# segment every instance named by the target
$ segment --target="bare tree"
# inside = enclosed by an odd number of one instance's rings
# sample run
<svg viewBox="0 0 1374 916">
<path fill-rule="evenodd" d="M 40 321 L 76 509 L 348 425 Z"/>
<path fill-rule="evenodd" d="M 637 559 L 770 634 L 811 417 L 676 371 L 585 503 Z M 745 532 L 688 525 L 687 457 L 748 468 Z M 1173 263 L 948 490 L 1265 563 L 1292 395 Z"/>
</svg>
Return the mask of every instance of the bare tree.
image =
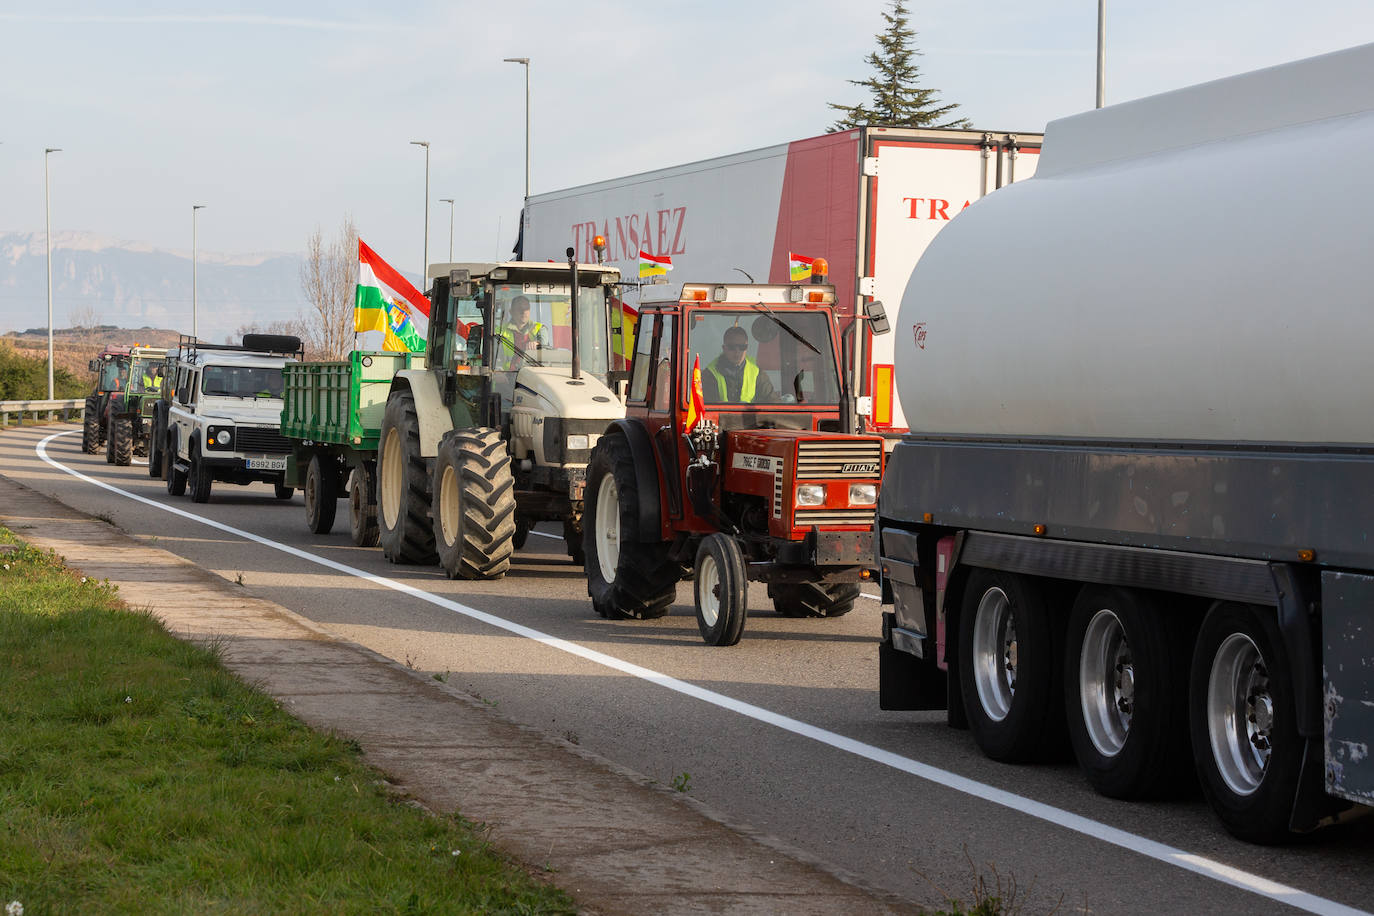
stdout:
<svg viewBox="0 0 1374 916">
<path fill-rule="evenodd" d="M 306 349 L 306 358 L 311 359 L 319 358 L 310 349 L 311 345 L 307 339 L 306 322 L 302 317 L 266 322 L 254 322 L 238 327 L 236 331 L 226 336 L 224 342 L 231 345 L 239 345 L 246 334 L 265 334 L 295 336 L 301 339 Z"/>
<path fill-rule="evenodd" d="M 303 336 L 313 358 L 327 360 L 346 359 L 354 344 L 353 315 L 358 263 L 356 227 L 350 216 L 345 216 L 338 237 L 327 242 L 318 226 L 309 238 L 305 260 L 301 272 L 301 280 L 308 304 L 306 315 L 302 321 Z"/>
<path fill-rule="evenodd" d="M 93 346 L 95 342 L 97 329 L 100 323 L 100 315 L 98 310 L 94 305 L 89 304 L 73 309 L 69 313 L 68 320 L 73 330 L 77 332 L 75 336 L 78 344 L 87 348 Z"/>
</svg>

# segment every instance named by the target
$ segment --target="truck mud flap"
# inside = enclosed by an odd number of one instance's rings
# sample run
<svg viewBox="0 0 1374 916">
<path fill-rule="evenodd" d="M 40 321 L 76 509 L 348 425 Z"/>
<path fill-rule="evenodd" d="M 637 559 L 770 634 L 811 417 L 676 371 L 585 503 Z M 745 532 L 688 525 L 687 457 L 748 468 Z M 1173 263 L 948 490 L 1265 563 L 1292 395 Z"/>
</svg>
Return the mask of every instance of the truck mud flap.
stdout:
<svg viewBox="0 0 1374 916">
<path fill-rule="evenodd" d="M 946 708 L 948 700 L 948 680 L 945 672 L 939 669 L 932 658 L 922 658 L 894 646 L 891 613 L 884 613 L 884 635 L 879 647 L 879 709 L 889 711 L 937 710 Z"/>
</svg>

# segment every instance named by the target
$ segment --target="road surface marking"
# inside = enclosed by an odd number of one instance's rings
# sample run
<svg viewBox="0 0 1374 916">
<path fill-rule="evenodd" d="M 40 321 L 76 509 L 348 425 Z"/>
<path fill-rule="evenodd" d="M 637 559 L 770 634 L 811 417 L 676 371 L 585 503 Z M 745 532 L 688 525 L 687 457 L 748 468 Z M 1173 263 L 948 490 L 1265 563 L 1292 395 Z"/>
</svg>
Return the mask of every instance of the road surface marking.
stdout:
<svg viewBox="0 0 1374 916">
<path fill-rule="evenodd" d="M 72 430 L 47 436 L 34 447 L 43 462 L 85 482 L 161 510 L 324 567 L 390 589 L 555 649 L 870 761 L 1032 817 L 1219 882 L 1321 916 L 1369 916 L 1373 914 L 1290 887 L 1234 867 L 984 783 L 918 761 L 623 660 L 405 584 L 355 568 L 119 488 L 76 471 L 47 456 L 46 446 L 53 440 L 79 431 Z"/>
</svg>

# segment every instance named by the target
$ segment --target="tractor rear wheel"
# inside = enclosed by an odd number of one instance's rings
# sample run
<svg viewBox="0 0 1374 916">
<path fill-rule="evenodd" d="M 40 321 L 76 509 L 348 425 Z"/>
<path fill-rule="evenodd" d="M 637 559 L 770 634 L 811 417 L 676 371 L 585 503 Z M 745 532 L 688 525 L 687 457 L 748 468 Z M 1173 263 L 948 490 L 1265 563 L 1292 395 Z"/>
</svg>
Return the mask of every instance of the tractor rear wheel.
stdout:
<svg viewBox="0 0 1374 916">
<path fill-rule="evenodd" d="M 441 441 L 435 463 L 433 485 L 433 531 L 440 563 L 450 578 L 489 580 L 502 578 L 509 570 L 516 527 L 514 485 L 509 456 L 498 429 L 481 428 L 449 431 Z"/>
<path fill-rule="evenodd" d="M 394 563 L 432 564 L 437 561 L 433 525 L 429 516 L 432 500 L 432 480 L 428 462 L 420 453 L 419 424 L 413 394 L 406 389 L 393 393 L 386 405 L 381 428 L 377 470 L 379 540 L 386 558 Z"/>
<path fill-rule="evenodd" d="M 704 642 L 713 646 L 731 646 L 740 642 L 747 617 L 747 578 L 743 558 L 737 541 L 729 535 L 717 531 L 703 539 L 696 555 L 694 593 L 698 626 Z"/>
<path fill-rule="evenodd" d="M 658 539 L 658 531 L 639 531 L 639 491 L 631 449 L 623 435 L 603 436 L 593 451 L 587 470 L 583 523 L 584 566 L 593 607 L 600 616 L 611 619 L 655 619 L 665 615 L 676 597 L 676 583 L 681 577 L 681 566 L 669 559 L 669 544 Z"/>
<path fill-rule="evenodd" d="M 333 460 L 326 469 L 319 455 L 311 456 L 308 466 L 304 489 L 304 498 L 308 527 L 314 534 L 326 534 L 331 531 L 335 521 L 337 506 L 337 476 Z"/>
<path fill-rule="evenodd" d="M 99 399 L 95 396 L 88 396 L 85 401 L 83 416 L 83 425 L 82 448 L 86 454 L 96 454 L 100 445 L 100 432 Z"/>
<path fill-rule="evenodd" d="M 797 583 L 771 583 L 768 587 L 768 595 L 773 601 L 775 610 L 779 615 L 790 618 L 840 617 L 851 611 L 860 592 L 858 584 L 847 582 L 828 584 L 809 582 Z"/>
<path fill-rule="evenodd" d="M 365 463 L 355 467 L 349 479 L 349 501 L 350 531 L 353 544 L 359 547 L 374 547 L 378 545 L 378 532 L 375 466 L 371 466 Z"/>
<path fill-rule="evenodd" d="M 126 467 L 131 464 L 133 452 L 133 434 L 132 419 L 125 417 L 111 419 L 109 437 L 113 463 L 118 466 Z"/>
</svg>

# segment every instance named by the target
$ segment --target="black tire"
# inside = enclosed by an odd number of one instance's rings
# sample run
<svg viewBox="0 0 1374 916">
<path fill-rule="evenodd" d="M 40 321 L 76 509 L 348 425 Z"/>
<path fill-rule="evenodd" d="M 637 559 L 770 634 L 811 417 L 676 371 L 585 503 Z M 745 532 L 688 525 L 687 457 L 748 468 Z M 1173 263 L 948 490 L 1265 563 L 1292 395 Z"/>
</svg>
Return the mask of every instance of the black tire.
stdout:
<svg viewBox="0 0 1374 916">
<path fill-rule="evenodd" d="M 165 453 L 165 472 L 164 477 L 169 495 L 179 497 L 185 493 L 187 486 L 187 474 L 177 467 L 176 461 L 177 455 L 177 447 L 174 433 L 169 431 Z"/>
<path fill-rule="evenodd" d="M 307 523 L 310 531 L 316 534 L 328 534 L 332 530 L 336 516 L 338 495 L 337 490 L 337 475 L 334 461 L 330 460 L 326 469 L 319 455 L 313 455 L 309 461 L 303 490 Z"/>
<path fill-rule="evenodd" d="M 1090 585 L 1082 589 L 1071 611 L 1065 643 L 1064 694 L 1069 740 L 1082 772 L 1101 795 L 1123 799 L 1157 797 L 1177 791 L 1186 778 L 1189 764 L 1186 690 L 1191 646 L 1177 616 L 1157 593 Z"/>
<path fill-rule="evenodd" d="M 515 520 L 515 531 L 512 537 L 512 546 L 517 550 L 523 549 L 527 542 L 529 533 L 533 525 L 529 518 L 523 515 L 517 514 Z"/>
<path fill-rule="evenodd" d="M 165 476 L 162 467 L 164 433 L 161 418 L 161 406 L 154 406 L 154 414 L 150 421 L 147 443 L 148 463 L 148 472 L 150 477 L 155 479 Z"/>
<path fill-rule="evenodd" d="M 1189 688 L 1190 730 L 1193 755 L 1205 797 L 1226 828 L 1236 837 L 1253 843 L 1274 844 L 1291 839 L 1290 818 L 1299 786 L 1305 740 L 1298 734 L 1290 665 L 1274 609 L 1220 602 L 1205 616 L 1195 644 Z M 1266 729 L 1250 715 L 1252 708 L 1270 720 Z M 1230 709 L 1230 729 L 1225 717 L 1217 713 Z"/>
<path fill-rule="evenodd" d="M 829 584 L 815 583 L 779 583 L 768 584 L 768 595 L 773 601 L 775 611 L 783 617 L 800 618 L 839 617 L 851 612 L 860 593 L 859 584 L 847 582 Z"/>
<path fill-rule="evenodd" d="M 721 533 L 714 533 L 703 539 L 696 554 L 695 567 L 694 594 L 698 626 L 703 640 L 710 646 L 733 646 L 741 640 L 747 617 L 747 578 L 743 558 L 737 541 L 731 536 Z"/>
<path fill-rule="evenodd" d="M 628 443 L 621 434 L 602 436 L 592 453 L 587 469 L 583 522 L 584 565 L 588 590 L 595 612 L 607 619 L 655 619 L 666 615 L 676 596 L 676 584 L 682 576 L 681 566 L 669 559 L 669 544 L 658 540 L 659 532 L 639 532 L 639 492 L 634 462 Z M 603 511 L 603 501 L 610 512 Z"/>
<path fill-rule="evenodd" d="M 429 516 L 432 500 L 432 478 L 428 461 L 420 453 L 419 425 L 413 395 L 407 389 L 393 392 L 387 403 L 380 431 L 376 488 L 378 504 L 379 540 L 385 557 L 393 563 L 433 564 L 437 561 L 433 525 Z"/>
<path fill-rule="evenodd" d="M 187 482 L 189 486 L 192 501 L 196 503 L 205 503 L 209 500 L 212 488 L 213 479 L 210 469 L 202 459 L 198 441 L 193 441 L 191 445 L 190 462 L 190 471 Z"/>
<path fill-rule="evenodd" d="M 100 432 L 99 399 L 93 395 L 86 398 L 83 414 L 83 424 L 82 447 L 83 451 L 88 454 L 96 454 L 100 446 Z"/>
<path fill-rule="evenodd" d="M 585 551 L 583 529 L 582 530 L 583 518 L 579 513 L 565 517 L 563 525 L 563 534 L 567 553 L 573 565 L 581 567 L 585 566 Z"/>
<path fill-rule="evenodd" d="M 516 528 L 514 484 L 509 455 L 498 429 L 481 428 L 449 431 L 441 440 L 435 462 L 432 489 L 434 500 L 432 510 L 433 532 L 440 563 L 451 579 L 493 580 L 503 577 L 508 572 L 514 548 L 513 541 Z"/>
<path fill-rule="evenodd" d="M 117 466 L 126 467 L 131 465 L 133 453 L 133 431 L 132 420 L 127 417 L 111 418 L 109 440 L 113 463 Z"/>
<path fill-rule="evenodd" d="M 366 463 L 354 468 L 349 480 L 349 498 L 350 532 L 353 544 L 360 547 L 374 547 L 378 545 L 378 533 L 375 474 L 375 470 Z"/>
<path fill-rule="evenodd" d="M 1051 748 L 1051 739 L 1062 735 L 1063 717 L 1061 647 L 1042 586 L 1034 579 L 1004 572 L 976 569 L 971 574 L 965 589 L 959 623 L 958 664 L 963 702 L 972 736 L 986 756 L 1002 762 L 1025 762 L 1043 757 Z"/>
<path fill-rule="evenodd" d="M 287 485 L 280 479 L 274 482 L 274 497 L 279 500 L 285 501 L 293 498 L 295 492 L 295 488 Z"/>
<path fill-rule="evenodd" d="M 107 429 L 107 435 L 104 441 L 105 459 L 107 464 L 115 464 L 114 438 L 112 434 L 112 430 Z"/>
</svg>

